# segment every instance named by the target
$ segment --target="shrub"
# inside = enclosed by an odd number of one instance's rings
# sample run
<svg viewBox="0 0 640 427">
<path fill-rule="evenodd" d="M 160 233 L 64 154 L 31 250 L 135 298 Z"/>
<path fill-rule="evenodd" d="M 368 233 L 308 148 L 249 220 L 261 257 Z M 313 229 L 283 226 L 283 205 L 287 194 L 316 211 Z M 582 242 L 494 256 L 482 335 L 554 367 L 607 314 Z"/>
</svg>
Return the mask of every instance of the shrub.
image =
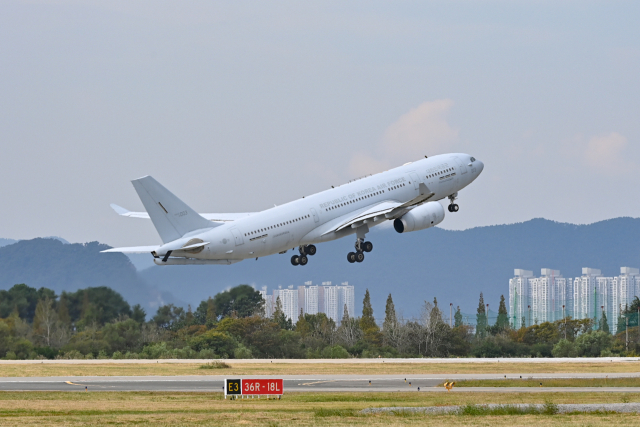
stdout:
<svg viewBox="0 0 640 427">
<path fill-rule="evenodd" d="M 216 362 L 211 362 L 200 366 L 199 369 L 224 369 L 231 368 L 231 366 L 224 362 L 220 362 L 218 361 Z"/>
<path fill-rule="evenodd" d="M 562 339 L 553 347 L 552 354 L 555 357 L 577 357 L 578 353 L 574 343 L 569 341 L 565 339 Z"/>
<path fill-rule="evenodd" d="M 234 351 L 234 358 L 239 359 L 252 359 L 253 357 L 252 351 L 248 348 L 243 345 L 244 344 L 239 344 L 237 348 Z"/>
<path fill-rule="evenodd" d="M 340 359 L 349 358 L 350 356 L 346 349 L 339 345 L 335 345 L 333 346 L 329 346 L 324 349 L 321 354 L 323 358 L 330 359 Z"/>
</svg>

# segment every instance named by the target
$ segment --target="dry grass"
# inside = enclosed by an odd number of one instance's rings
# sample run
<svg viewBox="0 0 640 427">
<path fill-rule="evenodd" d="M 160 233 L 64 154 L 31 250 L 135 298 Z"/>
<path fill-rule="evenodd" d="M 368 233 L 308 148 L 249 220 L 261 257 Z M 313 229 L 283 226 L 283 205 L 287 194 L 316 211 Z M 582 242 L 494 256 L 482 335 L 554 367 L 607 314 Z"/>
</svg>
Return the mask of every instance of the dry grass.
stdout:
<svg viewBox="0 0 640 427">
<path fill-rule="evenodd" d="M 532 425 L 545 426 L 568 425 L 612 425 L 629 426 L 637 424 L 637 414 L 617 414 L 486 416 L 382 414 L 363 415 L 358 412 L 364 408 L 380 406 L 422 406 L 497 403 L 544 403 L 551 400 L 555 403 L 605 403 L 627 401 L 640 402 L 640 394 L 602 393 L 585 393 L 577 394 L 559 393 L 537 394 L 499 393 L 484 394 L 472 393 L 439 394 L 425 393 L 294 393 L 286 394 L 282 400 L 245 400 L 235 401 L 223 400 L 221 393 L 88 392 L 0 392 L 0 422 L 3 426 L 24 425 L 94 425 L 116 424 L 121 425 L 147 424 L 168 425 L 263 425 L 267 426 L 320 425 L 332 425 L 341 424 L 375 426 L 382 425 L 472 425 L 505 426 Z"/>
<path fill-rule="evenodd" d="M 640 363 L 617 362 L 563 363 L 528 364 L 516 363 L 432 364 L 402 363 L 376 364 L 307 364 L 303 363 L 289 364 L 285 363 L 235 364 L 230 360 L 228 368 L 210 370 L 200 369 L 201 363 L 185 364 L 150 364 L 146 363 L 98 364 L 12 364 L 0 365 L 0 377 L 36 377 L 59 376 L 120 376 L 171 375 L 274 375 L 345 374 L 428 374 L 505 373 L 595 373 L 640 372 Z"/>
<path fill-rule="evenodd" d="M 536 379 L 532 378 L 525 378 L 521 379 L 507 379 L 485 380 L 464 380 L 456 381 L 455 387 L 540 387 L 540 383 L 544 387 L 640 387 L 640 378 L 617 378 L 605 379 L 596 378 L 592 379 L 574 378 L 545 379 L 541 378 Z"/>
</svg>

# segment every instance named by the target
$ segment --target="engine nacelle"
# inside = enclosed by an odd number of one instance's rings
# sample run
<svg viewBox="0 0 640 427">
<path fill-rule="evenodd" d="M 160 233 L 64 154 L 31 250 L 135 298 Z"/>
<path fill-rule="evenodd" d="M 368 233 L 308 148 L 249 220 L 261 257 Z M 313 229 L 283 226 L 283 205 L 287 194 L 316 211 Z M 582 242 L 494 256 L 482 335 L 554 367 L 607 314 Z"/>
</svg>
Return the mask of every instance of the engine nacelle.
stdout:
<svg viewBox="0 0 640 427">
<path fill-rule="evenodd" d="M 434 226 L 443 221 L 445 215 L 443 206 L 438 202 L 428 202 L 413 209 L 394 221 L 394 229 L 399 233 L 403 233 L 426 229 Z"/>
</svg>

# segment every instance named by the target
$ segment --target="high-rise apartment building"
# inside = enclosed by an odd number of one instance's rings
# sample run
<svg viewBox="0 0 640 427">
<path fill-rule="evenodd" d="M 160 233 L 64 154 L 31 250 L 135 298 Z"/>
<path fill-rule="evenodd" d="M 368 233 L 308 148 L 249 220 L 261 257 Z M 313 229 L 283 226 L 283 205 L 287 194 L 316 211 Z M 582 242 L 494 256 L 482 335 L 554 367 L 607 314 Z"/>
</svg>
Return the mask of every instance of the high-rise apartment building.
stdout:
<svg viewBox="0 0 640 427">
<path fill-rule="evenodd" d="M 282 310 L 286 317 L 292 320 L 294 324 L 297 322 L 299 314 L 298 305 L 298 291 L 293 289 L 293 284 L 286 289 L 282 289 L 281 286 L 273 291 L 273 306 L 275 311 L 276 301 L 279 296 L 282 307 Z"/>
<path fill-rule="evenodd" d="M 599 269 L 583 268 L 581 276 L 574 279 L 562 277 L 558 270 L 542 269 L 540 277 L 534 277 L 531 271 L 516 269 L 514 278 L 509 280 L 509 315 L 512 326 L 517 328 L 523 326 L 523 319 L 526 326 L 547 321 L 551 322 L 559 320 L 566 316 L 570 316 L 576 319 L 590 318 L 597 322 L 601 320 L 604 311 L 611 331 L 615 330 L 621 312 L 632 303 L 634 298 L 640 295 L 640 269 L 621 266 L 620 276 L 612 277 L 604 277 Z"/>
<path fill-rule="evenodd" d="M 531 271 L 519 269 L 515 269 L 514 272 L 515 277 L 509 280 L 509 308 L 510 322 L 513 328 L 517 328 L 522 327 L 524 322 L 524 326 L 529 326 L 528 310 L 529 300 L 529 291 L 530 285 L 529 281 L 533 276 L 533 272 Z"/>
<path fill-rule="evenodd" d="M 338 319 L 334 319 L 338 325 L 340 323 L 344 314 L 345 307 L 346 307 L 349 317 L 353 317 L 355 309 L 355 302 L 354 287 L 348 284 L 348 282 L 343 282 L 340 286 L 336 286 L 338 293 Z"/>
<path fill-rule="evenodd" d="M 304 286 L 298 286 L 298 295 L 299 309 L 301 309 L 303 313 L 310 314 L 317 314 L 319 311 L 319 287 L 316 285 L 312 285 L 312 281 L 307 281 Z"/>
</svg>

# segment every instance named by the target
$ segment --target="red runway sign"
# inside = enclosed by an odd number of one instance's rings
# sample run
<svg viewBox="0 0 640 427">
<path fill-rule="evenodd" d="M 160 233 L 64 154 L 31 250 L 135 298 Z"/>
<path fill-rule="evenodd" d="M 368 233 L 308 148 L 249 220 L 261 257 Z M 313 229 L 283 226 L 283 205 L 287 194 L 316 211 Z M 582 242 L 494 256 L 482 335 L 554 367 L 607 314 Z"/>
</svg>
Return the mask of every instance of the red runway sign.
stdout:
<svg viewBox="0 0 640 427">
<path fill-rule="evenodd" d="M 225 379 L 225 395 L 283 395 L 283 379 Z"/>
</svg>

